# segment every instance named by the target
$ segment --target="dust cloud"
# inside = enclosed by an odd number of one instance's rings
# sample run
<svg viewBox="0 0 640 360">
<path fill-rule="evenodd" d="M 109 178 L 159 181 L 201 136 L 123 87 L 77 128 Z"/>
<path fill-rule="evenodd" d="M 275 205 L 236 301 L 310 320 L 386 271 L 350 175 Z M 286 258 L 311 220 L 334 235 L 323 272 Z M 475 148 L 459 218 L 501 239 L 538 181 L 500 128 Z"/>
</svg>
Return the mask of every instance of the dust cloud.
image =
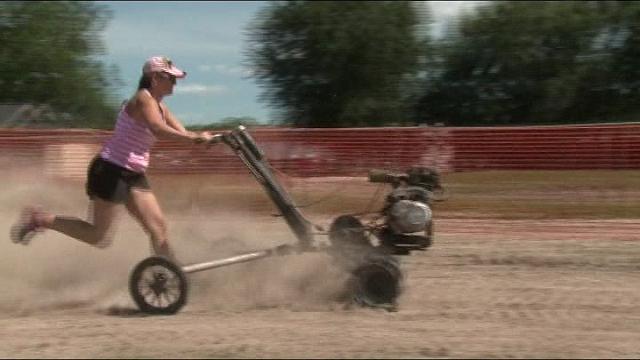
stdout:
<svg viewBox="0 0 640 360">
<path fill-rule="evenodd" d="M 85 309 L 98 312 L 109 312 L 136 308 L 128 293 L 129 273 L 138 262 L 150 255 L 150 247 L 145 232 L 122 208 L 115 229 L 112 246 L 105 249 L 98 249 L 50 230 L 36 235 L 28 246 L 13 244 L 9 237 L 9 229 L 25 205 L 38 205 L 56 214 L 85 218 L 89 202 L 85 194 L 83 181 L 62 181 L 41 176 L 41 169 L 21 167 L 5 167 L 5 181 L 0 193 L 0 227 L 4 233 L 0 246 L 0 314 L 15 316 L 28 316 L 50 310 Z M 188 301 L 183 311 L 234 310 L 279 307 L 332 309 L 341 305 L 334 301 L 340 294 L 347 276 L 333 265 L 331 260 L 326 254 L 306 254 L 293 256 L 268 258 L 187 275 L 190 288 Z M 272 247 L 285 243 L 294 243 L 295 239 L 282 219 L 228 211 L 211 213 L 175 211 L 165 208 L 172 245 L 182 264 L 213 260 Z"/>
</svg>

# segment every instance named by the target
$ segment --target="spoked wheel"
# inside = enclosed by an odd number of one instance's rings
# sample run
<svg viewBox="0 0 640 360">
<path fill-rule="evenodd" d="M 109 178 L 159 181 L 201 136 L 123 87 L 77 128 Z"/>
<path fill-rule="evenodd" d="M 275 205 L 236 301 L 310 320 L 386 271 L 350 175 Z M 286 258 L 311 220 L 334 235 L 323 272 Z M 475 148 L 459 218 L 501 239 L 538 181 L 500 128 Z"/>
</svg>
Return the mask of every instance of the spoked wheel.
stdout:
<svg viewBox="0 0 640 360">
<path fill-rule="evenodd" d="M 165 258 L 159 257 L 149 257 L 138 264 L 134 269 L 130 277 L 129 288 L 132 298 L 142 312 L 150 314 L 174 314 L 178 311 L 185 305 L 187 297 L 187 284 L 185 275 L 179 267 Z"/>
</svg>

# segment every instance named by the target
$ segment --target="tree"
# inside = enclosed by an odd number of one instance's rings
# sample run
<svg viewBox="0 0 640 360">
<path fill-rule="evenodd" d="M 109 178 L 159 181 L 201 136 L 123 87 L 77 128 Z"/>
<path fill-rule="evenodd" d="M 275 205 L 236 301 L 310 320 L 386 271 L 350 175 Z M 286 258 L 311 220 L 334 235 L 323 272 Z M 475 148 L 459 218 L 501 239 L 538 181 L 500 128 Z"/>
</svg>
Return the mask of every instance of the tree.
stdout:
<svg viewBox="0 0 640 360">
<path fill-rule="evenodd" d="M 577 90 L 576 101 L 566 114 L 568 118 L 589 119 L 596 121 L 615 121 L 636 120 L 640 114 L 640 25 L 640 3 L 635 1 L 630 2 L 622 1 L 597 1 L 597 8 L 601 21 L 600 30 L 594 41 L 591 51 L 584 58 L 585 70 Z"/>
<path fill-rule="evenodd" d="M 68 115 L 58 117 L 53 123 L 40 125 L 82 127 L 100 127 L 111 126 L 116 109 L 110 96 L 112 87 L 119 82 L 114 68 L 107 68 L 96 58 L 105 51 L 98 35 L 104 28 L 111 14 L 106 7 L 89 2 L 59 1 L 12 1 L 0 3 L 0 81 L 3 90 L 0 94 L 0 103 L 24 103 L 47 104 L 57 113 Z"/>
<path fill-rule="evenodd" d="M 422 43 L 418 33 L 419 14 L 410 1 L 287 1 L 271 3 L 259 13 L 249 30 L 247 57 L 257 82 L 264 90 L 261 99 L 280 111 L 279 121 L 305 127 L 374 126 L 395 123 L 403 124 L 409 119 L 412 91 Z"/>
<path fill-rule="evenodd" d="M 498 1 L 478 8 L 477 12 L 465 15 L 461 19 L 455 33 L 447 38 L 438 46 L 438 54 L 429 65 L 432 76 L 425 86 L 424 94 L 417 108 L 417 118 L 427 122 L 443 121 L 453 125 L 487 124 L 544 123 L 561 121 L 575 103 L 585 74 L 589 73 L 590 62 L 581 61 L 581 57 L 592 52 L 593 41 L 599 33 L 601 26 L 597 3 L 568 1 L 562 2 Z"/>
</svg>

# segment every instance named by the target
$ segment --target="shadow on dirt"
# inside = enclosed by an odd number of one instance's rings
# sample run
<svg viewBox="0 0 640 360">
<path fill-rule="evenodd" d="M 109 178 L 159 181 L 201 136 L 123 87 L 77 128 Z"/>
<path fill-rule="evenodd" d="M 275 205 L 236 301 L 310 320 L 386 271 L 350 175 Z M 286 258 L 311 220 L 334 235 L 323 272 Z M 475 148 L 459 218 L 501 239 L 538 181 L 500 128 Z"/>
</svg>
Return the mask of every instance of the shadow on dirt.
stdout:
<svg viewBox="0 0 640 360">
<path fill-rule="evenodd" d="M 99 312 L 105 315 L 117 317 L 130 318 L 146 317 L 153 316 L 152 314 L 145 313 L 136 308 L 130 307 L 117 306 L 113 306 Z"/>
</svg>

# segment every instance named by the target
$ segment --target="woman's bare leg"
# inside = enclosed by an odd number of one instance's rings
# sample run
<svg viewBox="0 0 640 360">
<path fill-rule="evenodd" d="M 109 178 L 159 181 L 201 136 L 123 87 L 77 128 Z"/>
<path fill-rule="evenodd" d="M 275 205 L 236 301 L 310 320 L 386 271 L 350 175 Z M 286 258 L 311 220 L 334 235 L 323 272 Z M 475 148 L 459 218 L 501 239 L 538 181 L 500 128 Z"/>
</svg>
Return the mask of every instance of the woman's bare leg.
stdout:
<svg viewBox="0 0 640 360">
<path fill-rule="evenodd" d="M 90 203 L 88 211 L 88 220 L 86 221 L 76 217 L 66 216 L 60 216 L 43 212 L 37 216 L 38 220 L 38 226 L 54 230 L 94 246 L 104 248 L 111 244 L 112 236 L 111 229 L 118 212 L 118 204 L 99 199 L 95 199 Z"/>
<path fill-rule="evenodd" d="M 168 238 L 167 224 L 164 215 L 156 198 L 152 191 L 148 190 L 134 189 L 131 190 L 129 198 L 126 204 L 127 209 L 130 213 L 142 226 L 150 238 L 153 251 L 156 255 L 163 256 L 175 261 L 175 256 L 169 245 Z"/>
</svg>

